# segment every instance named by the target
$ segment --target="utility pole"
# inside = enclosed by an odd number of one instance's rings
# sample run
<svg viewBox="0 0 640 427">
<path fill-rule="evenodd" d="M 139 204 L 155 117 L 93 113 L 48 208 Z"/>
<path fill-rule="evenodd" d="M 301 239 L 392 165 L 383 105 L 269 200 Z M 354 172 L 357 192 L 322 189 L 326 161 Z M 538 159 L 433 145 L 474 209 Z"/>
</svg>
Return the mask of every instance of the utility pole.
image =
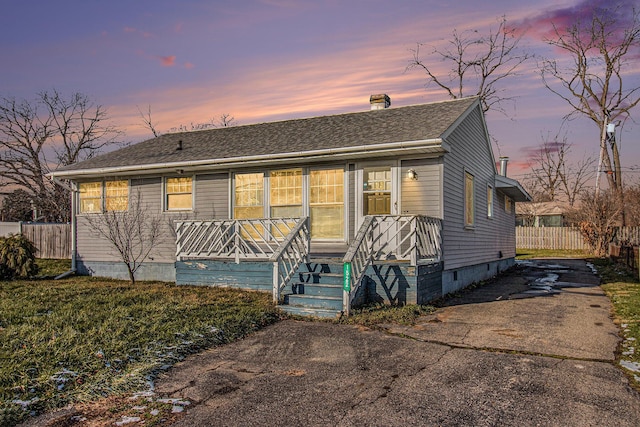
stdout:
<svg viewBox="0 0 640 427">
<path fill-rule="evenodd" d="M 605 111 L 603 122 L 600 144 L 600 151 L 596 175 L 595 197 L 598 198 L 600 193 L 600 178 L 602 171 L 602 165 L 604 153 L 604 150 L 607 150 L 607 129 L 609 116 L 608 111 Z"/>
</svg>

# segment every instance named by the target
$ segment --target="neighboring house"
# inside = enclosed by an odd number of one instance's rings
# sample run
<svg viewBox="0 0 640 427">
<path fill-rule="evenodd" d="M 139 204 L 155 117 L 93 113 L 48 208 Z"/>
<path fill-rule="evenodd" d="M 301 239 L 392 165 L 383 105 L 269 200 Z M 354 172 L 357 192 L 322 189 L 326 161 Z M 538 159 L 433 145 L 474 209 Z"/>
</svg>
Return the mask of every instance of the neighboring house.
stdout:
<svg viewBox="0 0 640 427">
<path fill-rule="evenodd" d="M 518 182 L 504 175 L 498 174 L 481 105 L 477 97 L 388 109 L 391 100 L 385 95 L 373 95 L 370 111 L 164 135 L 57 170 L 52 178 L 70 180 L 77 190 L 74 198 L 77 214 L 77 271 L 83 274 L 127 278 L 126 271 L 119 258 L 108 251 L 109 244 L 91 233 L 84 218 L 123 204 L 134 191 L 140 191 L 149 209 L 177 222 L 175 230 L 166 229 L 166 238 L 140 270 L 137 278 L 175 281 L 180 284 L 205 284 L 274 291 L 274 298 L 305 313 L 329 315 L 348 311 L 353 304 L 374 300 L 396 303 L 423 303 L 492 276 L 515 263 L 515 203 L 531 199 Z"/>
<path fill-rule="evenodd" d="M 566 214 L 569 209 L 567 205 L 560 202 L 553 201 L 549 202 L 539 202 L 519 203 L 516 207 L 516 225 L 528 227 L 562 227 L 567 225 Z"/>
</svg>

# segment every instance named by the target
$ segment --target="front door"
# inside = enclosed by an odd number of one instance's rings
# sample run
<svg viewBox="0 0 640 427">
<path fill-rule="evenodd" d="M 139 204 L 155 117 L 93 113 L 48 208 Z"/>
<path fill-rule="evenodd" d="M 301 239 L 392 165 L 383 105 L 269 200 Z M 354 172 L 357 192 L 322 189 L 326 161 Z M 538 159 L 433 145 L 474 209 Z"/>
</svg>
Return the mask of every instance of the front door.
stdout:
<svg viewBox="0 0 640 427">
<path fill-rule="evenodd" d="M 396 182 L 394 175 L 396 168 L 387 164 L 373 164 L 371 165 L 365 165 L 362 169 L 360 184 L 361 192 L 359 197 L 360 203 L 360 216 L 358 224 L 361 224 L 365 215 L 397 215 Z M 390 243 L 392 247 L 396 239 L 396 229 L 394 221 L 381 223 L 379 231 L 383 232 L 376 241 L 376 245 L 384 252 Z"/>
<path fill-rule="evenodd" d="M 395 214 L 395 207 L 396 207 L 394 187 L 393 170 L 391 166 L 386 165 L 380 166 L 363 167 L 362 171 L 361 190 L 362 188 L 361 199 L 361 216 L 370 215 L 384 215 Z"/>
</svg>

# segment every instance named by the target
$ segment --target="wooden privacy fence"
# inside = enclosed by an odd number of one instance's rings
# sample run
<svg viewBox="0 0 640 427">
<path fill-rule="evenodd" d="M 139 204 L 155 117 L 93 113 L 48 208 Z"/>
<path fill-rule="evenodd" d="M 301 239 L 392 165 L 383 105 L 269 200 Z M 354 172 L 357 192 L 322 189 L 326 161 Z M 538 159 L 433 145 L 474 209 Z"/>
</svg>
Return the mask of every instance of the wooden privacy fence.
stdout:
<svg viewBox="0 0 640 427">
<path fill-rule="evenodd" d="M 543 249 L 566 250 L 590 250 L 578 228 L 572 227 L 516 227 L 516 247 L 523 249 Z M 613 235 L 613 243 L 620 245 L 627 245 L 636 246 L 640 245 L 640 227 L 617 227 Z"/>
<path fill-rule="evenodd" d="M 564 250 L 589 250 L 588 246 L 585 242 L 579 228 L 567 227 L 522 227 L 518 226 L 516 229 L 516 247 L 523 249 L 541 249 Z"/>
<path fill-rule="evenodd" d="M 37 258 L 67 259 L 71 259 L 71 226 L 67 223 L 22 223 L 18 222 L 10 223 L 0 223 L 0 236 L 7 236 L 10 234 L 22 234 L 33 243 L 38 250 L 36 254 Z"/>
</svg>

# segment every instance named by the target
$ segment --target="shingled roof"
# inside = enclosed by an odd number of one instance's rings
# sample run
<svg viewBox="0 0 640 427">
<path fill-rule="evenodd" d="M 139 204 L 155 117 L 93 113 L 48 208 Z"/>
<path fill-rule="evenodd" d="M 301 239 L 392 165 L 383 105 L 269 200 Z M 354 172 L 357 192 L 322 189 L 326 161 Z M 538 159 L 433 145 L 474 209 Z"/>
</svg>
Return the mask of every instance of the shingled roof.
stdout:
<svg viewBox="0 0 640 427">
<path fill-rule="evenodd" d="M 139 171 L 145 168 L 185 164 L 194 162 L 214 164 L 247 157 L 264 156 L 292 153 L 300 155 L 344 149 L 351 147 L 362 147 L 364 151 L 386 144 L 438 140 L 467 111 L 478 102 L 477 96 L 455 100 L 371 111 L 308 118 L 213 129 L 209 130 L 167 134 L 59 169 L 54 174 L 58 176 L 74 177 L 92 172 L 134 168 Z"/>
</svg>

